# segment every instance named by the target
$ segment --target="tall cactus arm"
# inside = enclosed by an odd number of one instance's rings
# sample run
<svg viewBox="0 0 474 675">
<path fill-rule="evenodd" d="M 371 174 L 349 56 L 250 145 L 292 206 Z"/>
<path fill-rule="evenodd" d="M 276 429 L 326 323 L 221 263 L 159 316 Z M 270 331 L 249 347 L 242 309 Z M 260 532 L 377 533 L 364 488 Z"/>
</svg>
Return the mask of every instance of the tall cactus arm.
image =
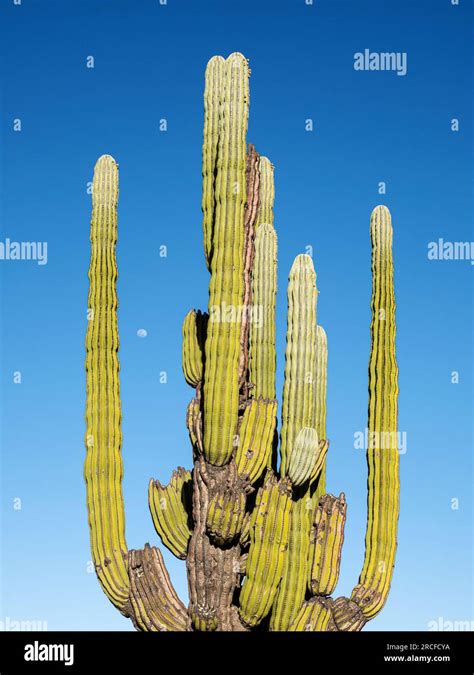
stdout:
<svg viewBox="0 0 474 675">
<path fill-rule="evenodd" d="M 260 199 L 256 224 L 257 230 L 263 223 L 274 225 L 274 214 L 273 212 L 275 192 L 274 187 L 274 167 L 267 157 L 261 156 L 259 161 L 260 185 Z"/>
<path fill-rule="evenodd" d="M 255 249 L 254 264 L 252 274 L 252 293 L 253 315 L 250 327 L 250 349 L 249 372 L 250 381 L 253 385 L 252 394 L 255 398 L 275 399 L 276 395 L 275 381 L 276 371 L 275 326 L 275 309 L 277 286 L 277 235 L 272 225 L 265 223 L 258 227 L 255 237 Z"/>
<path fill-rule="evenodd" d="M 213 250 L 209 291 L 209 321 L 205 348 L 206 366 L 203 393 L 204 417 L 204 454 L 207 461 L 218 466 L 224 465 L 231 458 L 233 450 L 233 438 L 236 433 L 239 407 L 239 373 L 241 318 L 238 314 L 244 304 L 244 211 L 246 199 L 246 136 L 249 100 L 249 70 L 247 61 L 241 54 L 233 53 L 225 62 L 226 73 L 223 97 L 220 108 L 218 156 L 216 184 L 216 215 L 213 236 Z"/>
<path fill-rule="evenodd" d="M 221 56 L 214 56 L 209 61 L 206 69 L 205 78 L 204 105 L 204 126 L 202 156 L 202 171 L 203 179 L 202 202 L 204 246 L 206 263 L 209 270 L 212 256 L 213 235 L 216 203 L 215 186 L 216 169 L 219 134 L 219 115 L 221 95 L 225 76 L 225 59 Z"/>
<path fill-rule="evenodd" d="M 361 609 L 365 619 L 371 619 L 381 610 L 387 598 L 391 581 L 397 542 L 397 526 L 399 511 L 399 458 L 397 433 L 398 370 L 395 353 L 395 340 L 396 334 L 392 250 L 392 228 L 390 212 L 385 206 L 379 206 L 373 210 L 371 218 L 372 262 L 372 314 L 371 331 L 372 343 L 369 366 L 369 446 L 367 450 L 368 470 L 368 518 L 365 543 L 366 547 L 364 563 L 358 584 L 350 597 Z"/>
<path fill-rule="evenodd" d="M 96 163 L 93 181 L 91 233 L 91 256 L 89 274 L 90 286 L 88 302 L 88 325 L 86 339 L 86 453 L 84 472 L 92 554 L 97 576 L 104 591 L 113 604 L 125 615 L 129 595 L 128 554 L 125 538 L 125 518 L 121 484 L 123 473 L 121 450 L 121 411 L 119 385 L 119 375 L 116 279 L 117 273 L 115 250 L 117 233 L 118 169 L 113 157 L 104 154 Z"/>
<path fill-rule="evenodd" d="M 305 254 L 297 255 L 290 272 L 288 290 L 288 310 L 285 373 L 282 405 L 281 450 L 281 475 L 286 476 L 289 453 L 292 452 L 297 434 L 305 427 L 315 427 L 316 343 L 316 302 L 317 298 L 316 275 L 311 257 Z"/>
<path fill-rule="evenodd" d="M 319 438 L 323 439 L 327 439 L 326 422 L 327 377 L 328 350 L 326 333 L 322 325 L 317 325 L 316 372 L 316 428 Z M 324 460 L 316 487 L 315 496 L 315 505 L 317 506 L 319 498 L 323 496 L 326 492 L 326 460 Z"/>
</svg>

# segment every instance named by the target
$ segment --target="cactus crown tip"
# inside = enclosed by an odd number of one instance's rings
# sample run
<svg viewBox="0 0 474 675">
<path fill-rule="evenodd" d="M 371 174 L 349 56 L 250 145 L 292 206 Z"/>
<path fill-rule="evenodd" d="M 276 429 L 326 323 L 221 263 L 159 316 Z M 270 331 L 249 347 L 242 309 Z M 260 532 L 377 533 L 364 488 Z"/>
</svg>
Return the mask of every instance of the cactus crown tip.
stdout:
<svg viewBox="0 0 474 675">
<path fill-rule="evenodd" d="M 390 211 L 387 206 L 383 205 L 377 205 L 373 210 L 371 216 L 373 218 L 379 216 L 386 216 L 390 217 L 391 216 Z"/>
<path fill-rule="evenodd" d="M 117 163 L 113 156 L 112 156 L 108 154 L 103 154 L 98 158 L 97 163 L 98 164 L 112 164 L 117 165 Z"/>
<path fill-rule="evenodd" d="M 318 338 L 328 339 L 327 338 L 327 337 L 325 329 L 319 324 L 317 326 L 317 330 Z"/>
<path fill-rule="evenodd" d="M 295 258 L 292 267 L 292 272 L 298 269 L 304 269 L 314 271 L 314 265 L 312 257 L 308 254 L 298 254 Z"/>
</svg>

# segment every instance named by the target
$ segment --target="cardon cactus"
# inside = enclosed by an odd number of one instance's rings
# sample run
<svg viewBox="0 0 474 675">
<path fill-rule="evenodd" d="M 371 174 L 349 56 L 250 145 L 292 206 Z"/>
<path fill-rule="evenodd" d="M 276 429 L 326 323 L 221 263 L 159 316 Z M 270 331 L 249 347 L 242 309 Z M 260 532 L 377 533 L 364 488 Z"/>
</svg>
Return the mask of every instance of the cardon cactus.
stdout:
<svg viewBox="0 0 474 675">
<path fill-rule="evenodd" d="M 275 323 L 277 244 L 273 212 L 274 192 L 273 165 L 246 142 L 249 101 L 249 65 L 242 55 L 234 52 L 226 59 L 216 55 L 207 65 L 204 99 L 203 188 L 202 202 L 205 258 L 210 275 L 208 312 L 190 310 L 183 323 L 183 369 L 186 381 L 195 391 L 186 413 L 193 463 L 191 470 L 177 468 L 167 486 L 152 479 L 148 493 L 150 513 L 161 542 L 177 557 L 186 560 L 190 604 L 186 607 L 173 588 L 159 549 L 148 544 L 141 550 L 129 550 L 126 546 L 122 474 L 116 280 L 118 170 L 114 159 L 106 154 L 98 160 L 94 173 L 86 360 L 87 382 L 85 474 L 92 554 L 99 582 L 109 599 L 139 630 L 148 631 L 358 631 L 382 609 L 389 591 L 396 549 L 399 502 L 397 431 L 398 372 L 395 356 L 395 304 L 393 280 L 391 216 L 387 208 L 378 205 L 372 213 L 370 228 L 372 247 L 372 312 L 369 378 L 368 516 L 365 558 L 360 578 L 350 597 L 331 598 L 338 579 L 347 507 L 345 495 L 326 494 L 325 467 L 328 455 L 326 427 L 327 333 L 317 323 L 317 284 L 311 256 L 297 255 L 289 275 L 286 350 L 279 453 L 277 427 Z"/>
</svg>

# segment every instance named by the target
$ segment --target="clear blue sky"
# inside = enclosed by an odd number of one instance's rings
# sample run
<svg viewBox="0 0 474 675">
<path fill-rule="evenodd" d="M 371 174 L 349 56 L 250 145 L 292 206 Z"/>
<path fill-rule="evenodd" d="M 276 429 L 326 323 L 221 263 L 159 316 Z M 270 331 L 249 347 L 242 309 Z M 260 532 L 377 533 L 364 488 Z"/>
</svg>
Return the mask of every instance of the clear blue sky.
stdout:
<svg viewBox="0 0 474 675">
<path fill-rule="evenodd" d="M 339 594 L 349 594 L 361 570 L 366 516 L 366 464 L 364 452 L 353 448 L 353 435 L 366 427 L 370 308 L 369 212 L 379 203 L 386 203 L 393 215 L 400 379 L 399 428 L 407 434 L 408 450 L 401 458 L 401 508 L 398 552 L 392 591 L 384 611 L 367 629 L 427 629 L 429 621 L 472 619 L 472 268 L 469 261 L 428 261 L 426 248 L 431 240 L 472 241 L 471 31 L 472 4 L 467 0 L 454 7 L 449 0 L 317 0 L 309 6 L 302 0 L 169 0 L 165 7 L 156 0 L 23 0 L 19 7 L 6 0 L 1 7 L 1 57 L 3 76 L 1 131 L 1 240 L 48 241 L 48 263 L 1 261 L 2 421 L 2 619 L 47 621 L 49 629 L 133 629 L 106 600 L 93 573 L 86 571 L 90 555 L 82 470 L 84 455 L 84 345 L 88 284 L 90 197 L 86 190 L 98 155 L 111 153 L 120 164 L 119 243 L 119 313 L 127 536 L 129 548 L 157 542 L 147 505 L 147 483 L 152 476 L 166 482 L 176 465 L 191 466 L 191 451 L 184 422 L 185 408 L 192 394 L 181 373 L 181 321 L 191 307 L 206 309 L 208 276 L 203 259 L 200 207 L 203 79 L 206 62 L 213 55 L 242 51 L 252 63 L 249 140 L 275 163 L 276 190 L 275 223 L 279 236 L 278 379 L 281 392 L 284 345 L 287 276 L 294 256 L 311 244 L 319 285 L 319 321 L 327 331 L 329 343 L 328 434 L 331 440 L 327 489 L 347 493 L 348 517 Z M 407 53 L 408 73 L 354 71 L 354 53 L 365 49 Z M 185 599 L 186 583 L 184 565 L 164 553 L 176 587 Z M 167 119 L 168 131 L 159 132 L 159 120 Z M 451 119 L 459 119 L 460 131 L 451 131 Z M 386 182 L 387 195 L 377 193 L 380 181 Z M 308 118 L 314 121 L 313 133 L 304 130 Z M 87 56 L 94 56 L 94 69 L 86 68 Z M 167 246 L 168 257 L 158 257 L 161 245 Z M 13 130 L 13 120 L 21 119 L 21 132 Z M 167 384 L 160 384 L 160 371 L 167 371 Z M 15 371 L 21 371 L 21 385 L 12 380 Z M 459 372 L 459 383 L 451 383 L 452 371 Z M 145 339 L 136 335 L 141 327 L 149 333 Z M 14 499 L 21 498 L 21 510 L 14 510 Z"/>
</svg>

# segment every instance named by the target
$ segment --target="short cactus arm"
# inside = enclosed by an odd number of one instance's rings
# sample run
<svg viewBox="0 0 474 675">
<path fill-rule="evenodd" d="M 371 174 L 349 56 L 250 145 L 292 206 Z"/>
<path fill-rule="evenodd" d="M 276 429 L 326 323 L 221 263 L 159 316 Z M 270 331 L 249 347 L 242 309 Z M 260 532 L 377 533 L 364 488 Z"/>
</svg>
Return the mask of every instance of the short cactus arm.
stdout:
<svg viewBox="0 0 474 675">
<path fill-rule="evenodd" d="M 266 157 L 260 156 L 259 162 L 260 184 L 260 198 L 256 224 L 257 230 L 263 224 L 274 225 L 274 212 L 273 214 L 275 192 L 274 185 L 274 168 L 270 160 Z"/>
<path fill-rule="evenodd" d="M 245 477 L 252 483 L 256 482 L 270 463 L 276 425 L 276 416 L 277 402 L 273 400 L 265 400 L 261 398 L 252 398 L 248 402 L 241 419 L 241 423 L 239 431 L 239 437 L 235 460 L 239 476 Z"/>
<path fill-rule="evenodd" d="M 311 533 L 311 540 L 309 554 L 309 570 L 308 585 L 311 595 L 318 595 L 327 596 L 332 594 L 336 586 L 339 575 L 347 507 L 344 492 L 337 498 L 329 494 L 324 495 L 320 500 L 314 515 L 314 521 Z"/>
<path fill-rule="evenodd" d="M 291 504 L 289 543 L 286 552 L 282 578 L 276 599 L 273 605 L 270 624 L 270 631 L 285 631 L 289 629 L 304 601 L 307 584 L 307 564 L 310 540 L 311 518 L 311 500 L 308 495 L 304 494 Z"/>
<path fill-rule="evenodd" d="M 246 575 L 240 595 L 240 615 L 245 625 L 252 627 L 257 626 L 270 610 L 282 576 L 286 549 L 288 545 L 290 521 L 291 499 L 291 488 L 288 479 L 278 480 L 270 470 L 263 486 L 259 491 L 250 524 L 250 547 L 246 567 Z"/>
<path fill-rule="evenodd" d="M 204 348 L 208 316 L 206 313 L 202 314 L 199 310 L 191 310 L 186 316 L 183 322 L 182 331 L 182 363 L 183 371 L 186 381 L 190 386 L 197 387 L 203 378 L 204 366 Z"/>
<path fill-rule="evenodd" d="M 352 594 L 351 598 L 361 609 L 366 620 L 373 618 L 382 608 L 387 598 L 391 581 L 397 542 L 397 526 L 399 511 L 399 458 L 397 434 L 398 369 L 395 354 L 395 340 L 396 334 L 392 250 L 392 227 L 390 213 L 386 207 L 380 206 L 373 210 L 371 221 L 372 261 L 372 318 L 371 329 L 372 343 L 369 367 L 369 446 L 367 450 L 368 470 L 368 516 L 365 558 L 359 581 Z"/>
<path fill-rule="evenodd" d="M 192 506 L 192 480 L 191 473 L 180 466 L 173 474 L 168 486 L 162 486 L 160 482 L 151 480 L 149 486 L 149 506 L 155 528 L 163 543 L 178 558 L 185 559 L 191 534 Z"/>
<path fill-rule="evenodd" d="M 233 439 L 236 433 L 239 407 L 239 379 L 241 320 L 238 314 L 244 303 L 244 213 L 246 198 L 246 137 L 249 97 L 248 85 L 249 73 L 248 63 L 241 54 L 235 53 L 226 60 L 224 89 L 220 109 L 217 172 L 215 191 L 216 208 L 209 292 L 209 318 L 205 350 L 206 365 L 203 394 L 204 416 L 204 456 L 209 463 L 219 466 L 228 463 L 233 451 Z"/>
<path fill-rule="evenodd" d="M 125 614 L 129 595 L 128 554 L 125 538 L 125 526 L 124 507 L 121 484 L 123 472 L 121 452 L 121 411 L 119 387 L 119 373 L 116 282 L 117 276 L 115 249 L 117 232 L 118 169 L 113 157 L 104 154 L 96 163 L 93 181 L 91 232 L 90 288 L 88 301 L 89 317 L 86 341 L 86 455 L 84 470 L 86 484 L 88 513 L 93 561 L 102 588 L 114 605 Z"/>
</svg>

